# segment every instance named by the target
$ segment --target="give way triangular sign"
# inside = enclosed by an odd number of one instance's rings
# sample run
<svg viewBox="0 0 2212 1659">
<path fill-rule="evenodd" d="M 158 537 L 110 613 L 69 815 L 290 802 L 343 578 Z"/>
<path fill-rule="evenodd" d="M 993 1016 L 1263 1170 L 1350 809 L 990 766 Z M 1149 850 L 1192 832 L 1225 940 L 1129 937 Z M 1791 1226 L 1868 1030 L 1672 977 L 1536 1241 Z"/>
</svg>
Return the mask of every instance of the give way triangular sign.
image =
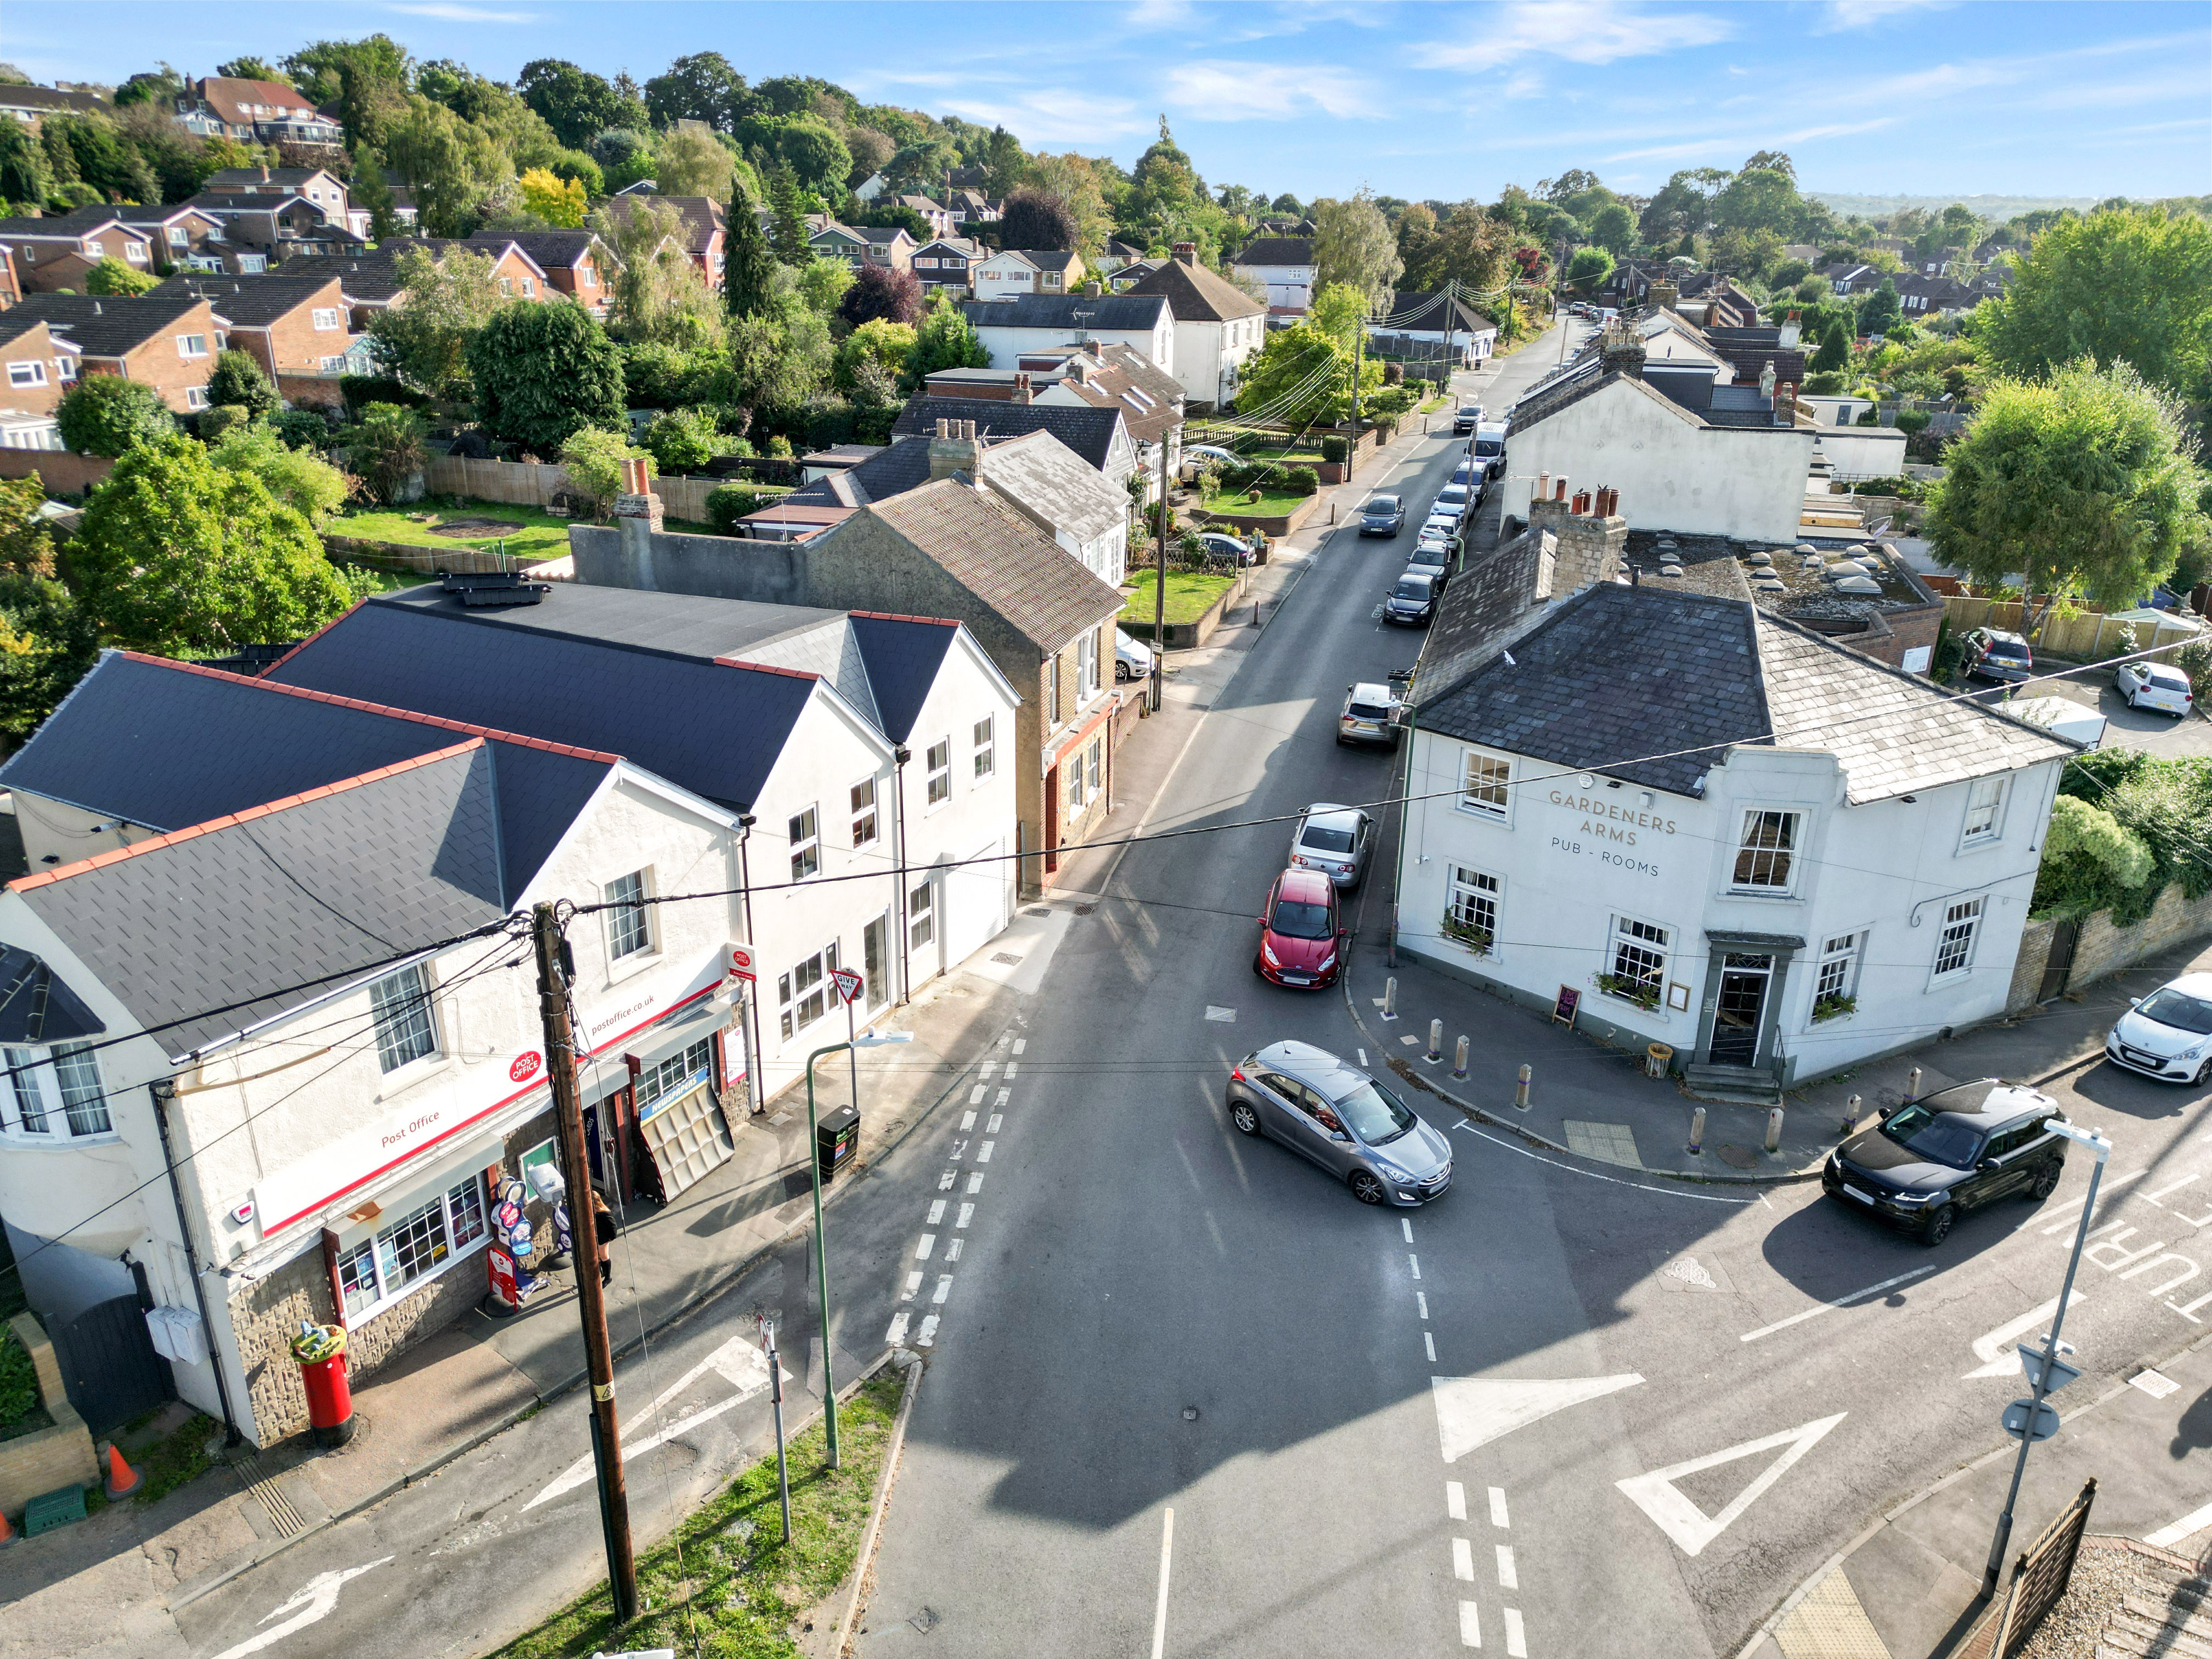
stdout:
<svg viewBox="0 0 2212 1659">
<path fill-rule="evenodd" d="M 1749 1441 L 1723 1450 L 1617 1482 L 1617 1486 L 1689 1556 L 1695 1557 L 1848 1414 L 1842 1412 L 1796 1428 Z M 1709 1516 L 1671 1483 L 1675 1480 L 1784 1445 L 1789 1449 L 1755 1478 L 1716 1516 Z"/>
<path fill-rule="evenodd" d="M 1562 1409 L 1642 1383 L 1643 1376 L 1632 1373 L 1609 1376 L 1557 1380 L 1431 1376 L 1432 1390 L 1438 1421 L 1443 1461 L 1450 1462 L 1480 1446 Z"/>
</svg>

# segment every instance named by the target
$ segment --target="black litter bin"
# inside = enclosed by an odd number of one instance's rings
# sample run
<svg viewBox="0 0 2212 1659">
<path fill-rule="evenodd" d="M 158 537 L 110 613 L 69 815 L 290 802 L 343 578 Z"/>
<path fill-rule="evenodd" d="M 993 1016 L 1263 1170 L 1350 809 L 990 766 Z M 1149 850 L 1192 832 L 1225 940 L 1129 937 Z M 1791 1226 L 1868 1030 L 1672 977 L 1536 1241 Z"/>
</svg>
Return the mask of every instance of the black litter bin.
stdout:
<svg viewBox="0 0 2212 1659">
<path fill-rule="evenodd" d="M 851 1161 L 857 1151 L 860 1116 L 857 1107 L 848 1105 L 827 1113 L 817 1121 L 816 1146 L 819 1178 L 823 1184 L 830 1183 L 838 1170 Z"/>
</svg>

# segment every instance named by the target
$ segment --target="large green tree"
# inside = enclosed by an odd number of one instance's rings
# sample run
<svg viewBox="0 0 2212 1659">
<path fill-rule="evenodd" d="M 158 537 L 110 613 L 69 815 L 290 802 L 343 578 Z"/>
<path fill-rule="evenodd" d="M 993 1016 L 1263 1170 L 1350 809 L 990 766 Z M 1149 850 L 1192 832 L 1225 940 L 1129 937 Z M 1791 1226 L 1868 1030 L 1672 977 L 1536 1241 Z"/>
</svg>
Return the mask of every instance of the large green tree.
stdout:
<svg viewBox="0 0 2212 1659">
<path fill-rule="evenodd" d="M 624 380 L 620 356 L 606 332 L 580 305 L 565 301 L 510 306 L 494 315 L 469 343 L 468 356 L 480 422 L 489 435 L 545 457 L 556 453 L 570 434 L 584 427 L 620 428 L 625 420 Z"/>
<path fill-rule="evenodd" d="M 1893 281 L 1886 276 L 1881 286 L 1866 301 L 1858 312 L 1857 325 L 1860 332 L 1869 334 L 1887 334 L 1894 331 L 1902 320 L 1901 303 Z"/>
<path fill-rule="evenodd" d="M 1564 274 L 1567 285 L 1586 298 L 1594 295 L 1613 273 L 1614 262 L 1611 255 L 1601 247 L 1587 246 L 1576 251 Z"/>
<path fill-rule="evenodd" d="M 1392 228 L 1364 185 L 1352 198 L 1341 200 L 1329 199 L 1316 204 L 1313 216 L 1316 229 L 1314 242 L 1316 279 L 1318 285 L 1341 284 L 1361 295 L 1375 314 L 1386 311 L 1404 266 Z"/>
<path fill-rule="evenodd" d="M 1637 220 L 1624 203 L 1617 201 L 1602 205 L 1593 216 L 1588 226 L 1591 240 L 1618 258 L 1626 256 L 1633 249 L 1637 237 Z"/>
<path fill-rule="evenodd" d="M 1839 370 L 1848 366 L 1850 359 L 1850 346 L 1844 325 L 1839 320 L 1832 320 L 1820 337 L 1817 349 L 1808 365 L 1815 373 Z"/>
<path fill-rule="evenodd" d="M 403 248 L 396 263 L 403 289 L 400 301 L 376 314 L 368 331 L 374 353 L 386 369 L 433 397 L 450 400 L 467 397 L 469 390 L 468 340 L 506 305 L 521 303 L 501 294 L 491 255 L 459 247 L 447 248 L 442 259 L 425 247 Z"/>
<path fill-rule="evenodd" d="M 421 95 L 408 97 L 384 128 L 383 155 L 400 177 L 413 188 L 421 231 L 432 236 L 466 236 L 514 190 L 518 157 L 494 132 Z"/>
<path fill-rule="evenodd" d="M 626 198 L 591 216 L 590 226 L 616 252 L 619 263 L 611 278 L 610 328 L 623 342 L 656 342 L 689 349 L 719 342 L 724 327 L 721 310 L 685 248 L 682 218 L 672 203 L 659 198 Z"/>
<path fill-rule="evenodd" d="M 28 736 L 92 662 L 97 647 L 75 599 L 57 578 L 51 530 L 39 514 L 46 500 L 38 477 L 0 481 L 0 734 L 18 744 Z"/>
<path fill-rule="evenodd" d="M 720 53 L 711 51 L 678 58 L 664 74 L 647 80 L 643 89 L 644 102 L 654 125 L 664 129 L 681 119 L 700 119 L 722 132 L 732 131 L 746 92 L 746 81 Z"/>
<path fill-rule="evenodd" d="M 726 212 L 723 284 L 724 307 L 732 317 L 756 315 L 768 304 L 772 293 L 775 256 L 763 228 L 754 199 L 741 182 L 732 184 Z"/>
<path fill-rule="evenodd" d="M 919 388 L 930 373 L 949 368 L 989 367 L 990 358 L 975 331 L 958 307 L 940 293 L 929 295 L 922 319 L 916 326 L 915 343 L 905 360 L 904 385 L 909 392 Z"/>
<path fill-rule="evenodd" d="M 2086 218 L 2060 216 L 2036 234 L 2005 296 L 1977 308 L 1975 337 L 1984 361 L 2016 375 L 2036 375 L 2081 356 L 2130 362 L 2148 380 L 2194 402 L 2212 398 L 2212 222 L 2194 215 L 2139 208 L 2096 211 Z"/>
<path fill-rule="evenodd" d="M 353 588 L 327 559 L 307 519 L 274 499 L 254 475 L 216 467 L 198 441 L 178 435 L 141 446 L 123 458 L 92 495 L 78 533 L 67 548 L 63 571 L 102 642 L 168 656 L 218 655 L 247 644 L 298 640 L 334 617 L 353 598 Z"/>
<path fill-rule="evenodd" d="M 1929 507 L 1926 534 L 1943 562 L 1990 586 L 2024 574 L 2030 594 L 2078 594 L 2097 604 L 2122 606 L 2139 600 L 2185 556 L 2204 550 L 2212 531 L 2200 504 L 2209 480 L 2190 457 L 2182 417 L 2175 401 L 2122 362 L 2100 368 L 2086 361 L 2063 366 L 2042 381 L 1999 377 L 1981 388 L 1975 422 L 1945 453 L 1946 472 Z"/>
<path fill-rule="evenodd" d="M 608 80 L 564 59 L 540 58 L 524 64 L 515 83 L 515 91 L 548 125 L 564 146 L 580 149 L 596 134 L 606 129 L 645 125 L 645 108 L 640 101 L 626 97 Z"/>
</svg>

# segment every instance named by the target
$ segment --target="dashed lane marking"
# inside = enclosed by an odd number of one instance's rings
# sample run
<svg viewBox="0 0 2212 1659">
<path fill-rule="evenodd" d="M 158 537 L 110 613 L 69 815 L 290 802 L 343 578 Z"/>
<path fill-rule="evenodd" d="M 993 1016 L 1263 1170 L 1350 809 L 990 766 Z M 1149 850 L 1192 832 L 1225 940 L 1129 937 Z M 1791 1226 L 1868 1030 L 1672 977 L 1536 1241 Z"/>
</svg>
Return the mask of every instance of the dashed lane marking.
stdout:
<svg viewBox="0 0 2212 1659">
<path fill-rule="evenodd" d="M 1411 1243 L 1413 1240 L 1409 1218 L 1401 1217 L 1401 1227 L 1405 1242 Z"/>
<path fill-rule="evenodd" d="M 915 1257 L 916 1261 L 927 1261 L 933 1255 L 936 1242 L 935 1235 L 927 1233 L 920 1237 Z"/>
<path fill-rule="evenodd" d="M 970 1203 L 963 1203 L 959 1206 L 955 1224 L 957 1229 L 965 1229 L 969 1224 L 976 1206 Z"/>
<path fill-rule="evenodd" d="M 994 1060 L 983 1062 L 979 1068 L 978 1074 L 979 1078 L 988 1082 L 996 1072 L 1000 1062 Z"/>
<path fill-rule="evenodd" d="M 969 1103 L 972 1106 L 980 1106 L 986 1092 L 986 1085 L 979 1083 L 972 1089 Z"/>
<path fill-rule="evenodd" d="M 1464 1648 L 1479 1650 L 1481 1646 L 1479 1606 L 1474 1601 L 1462 1601 L 1459 1604 L 1459 1623 L 1461 1641 Z"/>
<path fill-rule="evenodd" d="M 1494 1546 L 1498 1583 L 1502 1589 L 1518 1589 L 1517 1575 L 1513 1550 L 1510 1545 Z"/>
<path fill-rule="evenodd" d="M 1419 1318 L 1425 1322 L 1429 1321 L 1430 1316 L 1425 1292 L 1416 1292 Z"/>
<path fill-rule="evenodd" d="M 1407 1257 L 1412 1277 L 1418 1281 L 1421 1277 L 1418 1256 L 1409 1252 Z"/>
<path fill-rule="evenodd" d="M 1474 1581 L 1474 1571 L 1471 1544 L 1468 1539 L 1455 1537 L 1452 1541 L 1453 1568 L 1455 1579 L 1471 1583 Z"/>
<path fill-rule="evenodd" d="M 1205 1011 L 1205 1020 L 1216 1023 L 1235 1023 L 1237 1012 L 1234 1008 L 1208 1005 Z"/>
<path fill-rule="evenodd" d="M 1423 1336 L 1426 1358 L 1431 1364 L 1437 1360 L 1432 1333 L 1424 1330 Z"/>
<path fill-rule="evenodd" d="M 1448 1480 L 1445 1484 L 1448 1518 L 1456 1521 L 1468 1520 L 1465 1488 L 1462 1482 Z"/>
<path fill-rule="evenodd" d="M 943 1274 L 939 1277 L 934 1291 L 931 1298 L 933 1304 L 941 1305 L 946 1301 L 953 1282 L 953 1275 Z"/>
<path fill-rule="evenodd" d="M 929 1347 L 933 1346 L 934 1335 L 939 1322 L 939 1317 L 934 1314 L 925 1316 L 921 1322 L 916 1339 L 916 1346 L 920 1347 Z"/>
<path fill-rule="evenodd" d="M 1026 1045 L 1026 1039 L 1015 1039 L 1012 1046 L 1012 1053 L 1018 1057 L 1025 1052 Z"/>
<path fill-rule="evenodd" d="M 1503 1529 L 1510 1529 L 1507 1500 L 1504 1489 L 1492 1486 L 1487 1489 L 1491 1523 L 1495 1527 Z"/>
<path fill-rule="evenodd" d="M 1522 1614 L 1516 1609 L 1508 1607 L 1503 1612 L 1508 1659 L 1528 1659 L 1524 1630 Z"/>
<path fill-rule="evenodd" d="M 964 1240 L 956 1236 L 949 1243 L 946 1249 L 945 1260 L 948 1265 L 958 1261 L 963 1253 Z"/>
<path fill-rule="evenodd" d="M 1010 1103 L 1011 1089 L 1001 1088 L 998 1092 L 995 1106 L 1001 1110 Z"/>
<path fill-rule="evenodd" d="M 948 1169 L 940 1175 L 939 1184 L 939 1191 L 948 1190 L 952 1188 L 957 1178 L 958 1171 L 954 1169 Z"/>
<path fill-rule="evenodd" d="M 975 1161 L 979 1164 L 989 1163 L 995 1142 L 987 1139 L 981 1141 L 978 1148 Z"/>
<path fill-rule="evenodd" d="M 966 1192 L 971 1195 L 979 1192 L 983 1182 L 984 1176 L 981 1171 L 975 1171 L 970 1175 Z"/>
<path fill-rule="evenodd" d="M 940 1224 L 946 1211 L 948 1201 L 941 1199 L 931 1201 L 927 1218 L 927 1224 L 935 1225 Z"/>
<path fill-rule="evenodd" d="M 1003 1121 L 1003 1114 L 994 1113 L 988 1120 L 985 1131 L 988 1134 L 995 1135 L 1000 1133 Z"/>
<path fill-rule="evenodd" d="M 960 1132 L 966 1133 L 973 1130 L 978 1117 L 978 1113 L 973 1109 L 963 1112 L 959 1126 Z"/>
<path fill-rule="evenodd" d="M 923 1273 L 918 1270 L 908 1274 L 900 1297 L 902 1300 L 911 1299 L 918 1291 L 924 1278 Z"/>
<path fill-rule="evenodd" d="M 903 1346 L 908 1333 L 909 1315 L 907 1311 L 902 1310 L 895 1315 L 887 1331 L 885 1341 L 887 1346 L 895 1348 Z"/>
</svg>

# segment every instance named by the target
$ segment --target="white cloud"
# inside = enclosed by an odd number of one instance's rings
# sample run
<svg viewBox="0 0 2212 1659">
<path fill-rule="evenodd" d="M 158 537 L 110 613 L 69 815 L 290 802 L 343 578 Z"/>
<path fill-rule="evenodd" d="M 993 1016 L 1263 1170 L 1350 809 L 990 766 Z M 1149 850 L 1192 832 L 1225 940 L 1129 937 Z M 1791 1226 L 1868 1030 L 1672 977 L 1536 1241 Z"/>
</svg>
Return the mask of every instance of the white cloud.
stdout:
<svg viewBox="0 0 2212 1659">
<path fill-rule="evenodd" d="M 1127 31 L 1178 30 L 1190 28 L 1197 20 L 1194 9 L 1189 0 L 1139 0 L 1137 3 L 1122 15 L 1121 27 Z"/>
<path fill-rule="evenodd" d="M 1832 33 L 1869 27 L 1898 15 L 1947 5 L 1950 0 L 1827 0 L 1823 19 L 1814 28 L 1814 33 Z"/>
<path fill-rule="evenodd" d="M 1104 139 L 1152 131 L 1154 118 L 1130 100 L 1097 95 L 1070 88 L 1033 88 L 1002 100 L 956 99 L 945 100 L 945 111 L 982 125 L 1004 125 L 1030 144 L 1061 143 L 1095 151 Z"/>
<path fill-rule="evenodd" d="M 537 20 L 537 13 L 499 10 L 461 3 L 404 3 L 391 5 L 388 9 L 402 14 L 458 22 L 527 23 Z"/>
<path fill-rule="evenodd" d="M 1168 101 L 1199 118 L 1215 120 L 1291 119 L 1318 113 L 1338 118 L 1379 118 L 1389 112 L 1377 89 L 1367 77 L 1344 70 L 1318 65 L 1290 65 L 1229 60 L 1206 60 L 1173 65 L 1167 72 L 1165 86 Z"/>
<path fill-rule="evenodd" d="M 1516 72 L 1509 78 L 1501 90 L 1503 97 L 1511 100 L 1528 99 L 1541 96 L 1547 88 L 1542 75 L 1533 70 L 1524 70 Z"/>
<path fill-rule="evenodd" d="M 1604 64 L 1626 58 L 1658 55 L 1729 39 L 1735 28 L 1727 19 L 1699 12 L 1662 12 L 1615 3 L 1613 0 L 1512 0 L 1512 3 L 1483 13 L 1472 35 L 1461 40 L 1430 43 L 1425 49 L 1442 66 L 1480 70 L 1499 67 L 1534 55 L 1548 55 L 1585 64 Z"/>
</svg>

